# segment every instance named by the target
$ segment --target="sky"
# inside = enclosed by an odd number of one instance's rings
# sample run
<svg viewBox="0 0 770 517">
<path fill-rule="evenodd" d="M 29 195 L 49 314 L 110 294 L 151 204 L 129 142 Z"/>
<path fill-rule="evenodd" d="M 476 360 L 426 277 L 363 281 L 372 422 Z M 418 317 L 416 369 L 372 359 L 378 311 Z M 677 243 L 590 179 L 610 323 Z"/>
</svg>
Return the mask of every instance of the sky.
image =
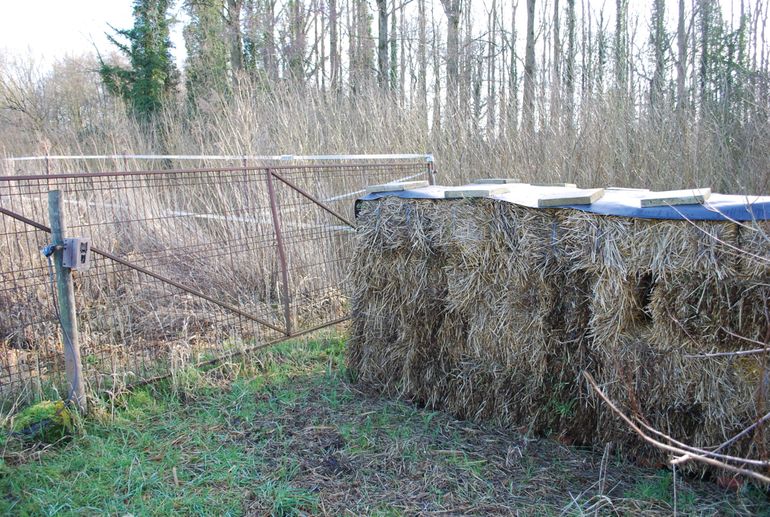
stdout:
<svg viewBox="0 0 770 517">
<path fill-rule="evenodd" d="M 104 34 L 110 30 L 109 25 L 119 28 L 129 28 L 133 25 L 132 10 L 133 0 L 0 0 L 0 54 L 25 57 L 30 56 L 38 63 L 48 66 L 65 57 L 93 53 L 95 48 L 105 54 L 114 50 Z M 173 55 L 180 66 L 185 56 L 182 33 L 183 23 L 178 21 L 172 28 Z M 646 16 L 652 0 L 628 0 L 632 16 L 635 11 L 642 16 Z M 598 0 L 590 3 L 604 6 L 609 17 L 614 14 L 614 0 Z M 475 17 L 485 21 L 484 4 L 489 4 L 489 0 L 474 0 L 473 5 L 480 11 Z M 736 0 L 721 0 L 723 11 L 728 20 Z M 678 0 L 667 0 L 668 18 L 675 19 Z M 176 1 L 171 13 L 179 20 L 185 20 L 180 1 Z M 433 0 L 433 7 L 437 14 L 443 13 L 438 0 Z M 520 1 L 520 23 L 524 23 L 523 1 Z"/>
<path fill-rule="evenodd" d="M 30 56 L 41 63 L 49 65 L 64 57 L 93 53 L 95 47 L 105 54 L 113 49 L 104 34 L 111 31 L 109 25 L 120 29 L 129 28 L 133 25 L 132 10 L 133 0 L 0 0 L 0 50 L 12 56 Z M 182 36 L 182 23 L 178 23 L 173 27 L 172 40 L 176 48 L 172 50 L 178 62 L 184 59 L 184 44 Z M 173 14 L 181 15 L 179 5 L 174 5 Z"/>
</svg>

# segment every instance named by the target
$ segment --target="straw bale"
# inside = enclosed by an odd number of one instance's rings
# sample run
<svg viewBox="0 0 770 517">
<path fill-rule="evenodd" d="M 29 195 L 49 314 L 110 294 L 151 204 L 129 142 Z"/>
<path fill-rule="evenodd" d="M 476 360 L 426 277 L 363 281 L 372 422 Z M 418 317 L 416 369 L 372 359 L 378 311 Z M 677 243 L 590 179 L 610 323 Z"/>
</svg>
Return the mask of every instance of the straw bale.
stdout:
<svg viewBox="0 0 770 517">
<path fill-rule="evenodd" d="M 561 224 L 563 231 L 562 243 L 566 261 L 571 267 L 587 271 L 591 271 L 598 274 L 606 270 L 610 270 L 626 276 L 629 271 L 628 257 L 633 256 L 637 248 L 632 237 L 636 230 L 635 219 L 609 216 L 598 218 L 595 214 L 574 210 L 564 212 Z"/>
<path fill-rule="evenodd" d="M 586 444 L 613 440 L 641 458 L 656 461 L 662 457 L 642 444 L 595 396 L 582 380 L 581 371 L 593 371 L 611 398 L 629 413 L 691 444 L 710 447 L 734 435 L 761 414 L 767 389 L 764 357 L 701 357 L 704 353 L 756 347 L 744 339 L 765 342 L 770 324 L 770 282 L 761 261 L 747 261 L 737 250 L 742 246 L 752 249 L 755 256 L 768 257 L 770 248 L 757 232 L 731 222 L 662 221 L 600 216 L 574 210 L 532 209 L 490 199 L 440 201 L 387 198 L 360 204 L 358 241 L 352 268 L 354 325 L 348 359 L 351 370 L 376 389 L 449 411 L 463 418 L 487 419 L 535 433 L 554 434 Z M 766 434 L 739 444 L 730 452 L 745 452 L 768 441 Z"/>
<path fill-rule="evenodd" d="M 763 221 L 753 221 L 742 223 L 738 231 L 737 253 L 739 262 L 739 271 L 741 275 L 751 278 L 759 278 L 770 279 L 770 252 L 770 221 L 765 220 Z"/>
<path fill-rule="evenodd" d="M 734 276 L 739 268 L 738 237 L 738 225 L 732 222 L 636 219 L 612 216 L 602 216 L 580 211 L 570 211 L 564 218 L 562 224 L 565 233 L 563 245 L 571 263 L 579 265 L 581 269 L 597 270 L 611 269 L 624 274 L 633 272 L 638 274 L 651 273 L 664 279 L 684 273 L 707 273 L 721 279 Z"/>
<path fill-rule="evenodd" d="M 627 252 L 625 260 L 629 271 L 650 272 L 661 278 L 665 279 L 686 273 L 706 273 L 719 279 L 734 275 L 737 268 L 737 257 L 731 247 L 737 243 L 737 226 L 731 222 L 635 219 L 633 233 L 625 237 L 631 250 Z"/>
<path fill-rule="evenodd" d="M 653 336 L 660 341 L 673 337 L 685 343 L 692 351 L 703 350 L 733 344 L 734 338 L 725 333 L 725 329 L 732 329 L 732 312 L 743 292 L 743 286 L 731 281 L 717 279 L 704 273 L 696 275 L 681 275 L 668 281 L 659 281 L 653 290 L 649 306 L 653 321 Z"/>
<path fill-rule="evenodd" d="M 596 343 L 596 348 L 601 350 L 605 343 L 612 341 L 622 334 L 627 333 L 651 320 L 651 316 L 646 305 L 652 288 L 653 278 L 651 274 L 644 275 L 629 273 L 623 274 L 609 269 L 594 277 L 594 283 L 592 287 L 592 295 L 589 302 L 590 309 L 589 326 L 591 335 Z"/>
<path fill-rule="evenodd" d="M 661 340 L 673 337 L 687 343 L 693 351 L 721 351 L 738 350 L 754 343 L 750 348 L 756 348 L 756 342 L 765 343 L 770 335 L 770 310 L 768 306 L 770 298 L 770 283 L 766 280 L 735 277 L 723 280 L 702 274 L 689 276 L 683 275 L 672 280 L 658 282 L 653 290 L 649 305 L 655 337 Z"/>
<path fill-rule="evenodd" d="M 605 392 L 624 412 L 681 441 L 697 447 L 714 447 L 736 434 L 767 411 L 766 407 L 757 390 L 764 369 L 763 360 L 758 357 L 723 357 L 715 358 L 693 357 L 687 346 L 675 340 L 659 341 L 647 330 L 641 328 L 629 333 L 620 334 L 617 339 L 604 344 L 604 356 L 597 374 L 597 380 Z M 596 442 L 612 441 L 621 444 L 628 455 L 649 461 L 665 461 L 665 454 L 644 444 L 609 411 L 599 411 Z M 764 430 L 753 437 L 754 441 L 746 440 L 729 449 L 728 454 L 751 454 L 757 446 L 767 446 L 770 442 L 770 430 Z"/>
</svg>

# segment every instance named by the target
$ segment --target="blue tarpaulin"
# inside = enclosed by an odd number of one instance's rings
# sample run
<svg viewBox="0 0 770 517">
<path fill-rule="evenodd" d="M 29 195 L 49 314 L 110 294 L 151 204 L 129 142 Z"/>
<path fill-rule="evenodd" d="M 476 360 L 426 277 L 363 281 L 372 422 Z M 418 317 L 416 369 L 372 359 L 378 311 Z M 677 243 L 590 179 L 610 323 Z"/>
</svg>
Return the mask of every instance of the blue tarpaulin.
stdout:
<svg viewBox="0 0 770 517">
<path fill-rule="evenodd" d="M 646 207 L 642 209 L 639 205 L 639 198 L 651 193 L 647 190 L 627 189 L 606 189 L 602 198 L 591 204 L 579 205 L 564 205 L 553 208 L 569 208 L 604 215 L 653 219 L 735 221 L 770 220 L 770 196 L 729 195 L 713 193 L 704 204 Z M 373 193 L 358 199 L 363 201 L 392 196 L 408 199 L 444 199 L 444 191 L 467 189 L 469 186 L 459 187 L 430 186 L 413 190 Z M 491 198 L 537 209 L 537 193 L 555 192 L 552 187 L 517 186 L 513 185 L 509 192 L 490 196 Z M 482 188 L 494 185 L 475 185 Z"/>
</svg>

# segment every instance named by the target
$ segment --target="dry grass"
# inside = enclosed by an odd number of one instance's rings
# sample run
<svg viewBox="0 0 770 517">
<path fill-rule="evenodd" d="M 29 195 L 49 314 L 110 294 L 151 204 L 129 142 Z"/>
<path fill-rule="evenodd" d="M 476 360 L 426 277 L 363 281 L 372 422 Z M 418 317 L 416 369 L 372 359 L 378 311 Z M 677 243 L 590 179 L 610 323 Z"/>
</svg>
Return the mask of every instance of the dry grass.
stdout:
<svg viewBox="0 0 770 517">
<path fill-rule="evenodd" d="M 611 98 L 583 99 L 576 129 L 546 127 L 533 133 L 506 130 L 503 134 L 485 135 L 471 125 L 469 113 L 460 112 L 455 120 L 444 120 L 440 129 L 428 127 L 428 114 L 405 106 L 377 89 L 365 90 L 352 97 L 282 84 L 265 87 L 264 83 L 244 81 L 231 97 L 215 96 L 203 100 L 196 111 L 183 103 L 169 107 L 154 127 L 143 127 L 126 116 L 125 106 L 103 94 L 97 76 L 87 72 L 99 66 L 74 61 L 56 68 L 53 73 L 16 95 L 29 100 L 27 114 L 6 110 L 0 112 L 0 154 L 104 154 L 136 152 L 162 154 L 298 154 L 412 152 L 434 152 L 444 182 L 453 183 L 484 175 L 543 181 L 569 181 L 588 186 L 640 186 L 662 189 L 710 186 L 717 191 L 756 194 L 769 191 L 767 171 L 770 167 L 770 152 L 765 144 L 770 136 L 770 123 L 759 118 L 747 123 L 725 126 L 716 118 L 690 113 L 661 113 L 652 120 L 618 105 Z M 55 170 L 122 168 L 121 160 L 103 163 L 53 163 Z M 46 93 L 45 99 L 36 99 L 38 89 Z M 140 167 L 129 160 L 130 168 Z"/>
</svg>

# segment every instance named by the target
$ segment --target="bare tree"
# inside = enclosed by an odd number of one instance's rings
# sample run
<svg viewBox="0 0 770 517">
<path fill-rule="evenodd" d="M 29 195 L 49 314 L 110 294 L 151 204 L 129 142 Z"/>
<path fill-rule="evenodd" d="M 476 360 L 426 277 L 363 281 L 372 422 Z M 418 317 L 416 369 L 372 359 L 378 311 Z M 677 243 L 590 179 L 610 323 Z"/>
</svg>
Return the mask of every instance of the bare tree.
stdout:
<svg viewBox="0 0 770 517">
<path fill-rule="evenodd" d="M 615 80 L 615 87 L 617 92 L 624 96 L 628 93 L 628 37 L 627 24 L 628 0 L 616 0 L 616 22 L 614 48 Z"/>
<path fill-rule="evenodd" d="M 265 0 L 262 49 L 263 64 L 269 79 L 277 82 L 279 75 L 275 36 L 275 31 L 276 19 L 275 12 L 276 0 Z"/>
<path fill-rule="evenodd" d="M 243 69 L 243 45 L 241 25 L 241 16 L 243 0 L 227 0 L 226 9 L 226 22 L 228 35 L 230 43 L 230 60 L 232 69 L 233 83 L 237 85 L 241 73 Z"/>
<path fill-rule="evenodd" d="M 660 104 L 662 100 L 665 68 L 665 54 L 667 42 L 667 38 L 665 30 L 665 0 L 654 0 L 651 20 L 652 24 L 651 42 L 653 48 L 654 68 L 650 91 L 650 106 L 653 112 L 661 108 Z"/>
<path fill-rule="evenodd" d="M 405 18 L 403 10 L 400 17 L 400 48 L 399 65 L 398 67 L 400 71 L 398 76 L 399 98 L 401 102 L 401 106 L 404 107 L 406 94 L 405 89 L 406 84 L 405 79 L 407 74 L 406 61 L 406 53 L 407 35 Z"/>
<path fill-rule="evenodd" d="M 440 72 L 439 47 L 440 41 L 438 31 L 434 30 L 432 40 L 433 66 L 434 83 L 433 102 L 433 121 L 431 131 L 436 139 L 441 135 L 441 95 Z M 433 19 L 433 25 L 435 28 L 435 19 Z"/>
<path fill-rule="evenodd" d="M 397 29 L 397 15 L 396 0 L 391 0 L 391 17 L 390 36 L 389 47 L 390 45 L 389 71 L 390 87 L 391 91 L 397 91 L 398 83 L 398 64 L 398 38 L 396 37 Z M 401 18 L 403 21 L 403 13 Z"/>
<path fill-rule="evenodd" d="M 288 7 L 289 11 L 288 30 L 289 41 L 285 57 L 289 74 L 293 81 L 300 83 L 305 80 L 306 26 L 308 17 L 308 13 L 305 8 L 302 0 L 289 0 Z"/>
<path fill-rule="evenodd" d="M 571 128 L 574 122 L 575 73 L 576 46 L 575 27 L 576 20 L 575 9 L 575 0 L 567 0 L 567 57 L 565 67 L 565 95 L 566 107 L 565 111 L 566 127 Z"/>
<path fill-rule="evenodd" d="M 473 37 L 472 16 L 472 0 L 465 0 L 464 5 L 464 24 L 462 50 L 460 54 L 460 65 L 459 106 L 463 113 L 468 113 L 470 105 L 469 95 L 471 94 L 472 84 L 473 59 L 471 49 Z"/>
<path fill-rule="evenodd" d="M 340 55 L 338 45 L 338 9 L 337 0 L 329 0 L 329 45 L 330 67 L 330 80 L 331 88 L 334 92 L 338 92 L 340 88 L 339 84 L 340 76 Z"/>
<path fill-rule="evenodd" d="M 686 104 L 685 86 L 686 82 L 687 56 L 687 42 L 685 30 L 685 5 L 684 0 L 678 0 L 677 45 L 678 49 L 676 66 L 677 74 L 677 107 L 682 110 Z"/>
<path fill-rule="evenodd" d="M 378 47 L 377 51 L 378 59 L 378 84 L 383 90 L 388 88 L 389 59 L 388 39 L 388 9 L 387 0 L 376 0 L 378 13 Z"/>
<path fill-rule="evenodd" d="M 518 58 L 516 50 L 517 35 L 516 26 L 516 13 L 518 5 L 518 0 L 512 1 L 512 15 L 510 35 L 509 39 L 507 43 L 510 51 L 510 60 L 508 82 L 509 80 L 509 97 L 507 111 L 509 120 L 507 126 L 509 131 L 517 129 L 518 125 L 518 114 L 519 110 L 518 103 Z"/>
<path fill-rule="evenodd" d="M 458 86 L 458 64 L 459 42 L 459 25 L 461 10 L 461 0 L 441 0 L 447 19 L 447 47 L 446 70 L 446 107 L 449 114 L 451 115 L 457 112 Z"/>
<path fill-rule="evenodd" d="M 497 65 L 496 60 L 497 49 L 496 47 L 497 5 L 496 0 L 492 0 L 492 7 L 489 16 L 488 45 L 487 64 L 488 91 L 487 92 L 487 133 L 490 137 L 494 132 L 496 116 L 496 69 Z"/>
<path fill-rule="evenodd" d="M 553 30 L 552 45 L 551 84 L 550 87 L 551 92 L 550 105 L 550 123 L 552 130 L 558 130 L 558 120 L 561 114 L 560 98 L 561 92 L 561 72 L 560 68 L 561 56 L 560 26 L 559 11 L 559 0 L 554 0 L 554 6 L 552 22 L 552 32 Z"/>
<path fill-rule="evenodd" d="M 426 117 L 428 103 L 427 90 L 427 65 L 426 22 L 426 7 L 425 0 L 418 0 L 418 95 L 418 100 L 423 118 Z"/>
<path fill-rule="evenodd" d="M 525 130 L 532 132 L 534 128 L 534 96 L 535 80 L 534 76 L 535 72 L 535 38 L 534 34 L 535 12 L 535 0 L 527 0 L 527 23 L 526 46 L 524 76 L 522 120 L 523 126 Z"/>
</svg>

